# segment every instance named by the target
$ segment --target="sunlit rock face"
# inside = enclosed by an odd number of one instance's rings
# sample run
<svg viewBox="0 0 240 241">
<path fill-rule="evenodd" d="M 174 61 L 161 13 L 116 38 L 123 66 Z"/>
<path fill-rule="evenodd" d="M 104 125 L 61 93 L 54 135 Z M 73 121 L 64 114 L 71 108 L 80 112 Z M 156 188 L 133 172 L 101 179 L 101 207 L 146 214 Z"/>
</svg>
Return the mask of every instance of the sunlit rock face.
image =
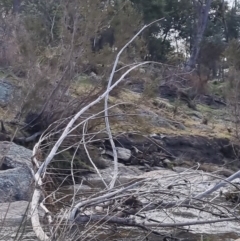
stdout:
<svg viewBox="0 0 240 241">
<path fill-rule="evenodd" d="M 31 172 L 32 165 L 31 162 L 31 151 L 25 148 L 10 142 L 0 142 L 0 203 L 4 202 L 8 202 L 26 200 L 26 201 L 30 200 L 31 194 L 32 189 L 33 179 Z"/>
</svg>

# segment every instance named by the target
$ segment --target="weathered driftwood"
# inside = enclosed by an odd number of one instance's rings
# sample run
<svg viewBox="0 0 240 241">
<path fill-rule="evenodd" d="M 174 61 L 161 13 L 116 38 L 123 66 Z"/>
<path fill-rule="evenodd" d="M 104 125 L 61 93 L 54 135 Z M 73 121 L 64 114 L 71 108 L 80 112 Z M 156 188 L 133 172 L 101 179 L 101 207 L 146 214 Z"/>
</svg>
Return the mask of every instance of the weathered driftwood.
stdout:
<svg viewBox="0 0 240 241">
<path fill-rule="evenodd" d="M 39 219 L 38 212 L 39 202 L 41 195 L 41 191 L 39 187 L 41 187 L 43 183 L 42 179 L 45 175 L 47 167 L 52 160 L 62 143 L 68 135 L 78 127 L 83 125 L 83 128 L 88 121 L 94 117 L 92 116 L 85 119 L 73 128 L 74 124 L 85 112 L 98 103 L 103 99 L 105 99 L 105 107 L 107 106 L 107 101 L 109 94 L 129 73 L 140 66 L 152 63 L 151 61 L 141 62 L 143 63 L 136 64 L 128 69 L 115 83 L 111 85 L 112 80 L 114 76 L 117 65 L 121 54 L 126 48 L 143 30 L 147 28 L 151 25 L 159 21 L 160 20 L 156 20 L 149 24 L 144 26 L 119 52 L 116 58 L 112 72 L 109 79 L 109 83 L 106 91 L 93 101 L 84 107 L 77 113 L 73 117 L 69 122 L 61 135 L 51 150 L 49 154 L 41 165 L 38 170 L 35 174 L 36 186 L 32 199 L 31 211 L 32 217 L 31 219 L 34 230 L 39 240 L 48 240 L 50 239 L 41 226 Z M 111 142 L 114 153 L 114 170 L 112 180 L 109 186 L 109 189 L 113 188 L 115 184 L 118 174 L 118 166 L 117 155 L 114 143 Z M 105 117 L 106 127 L 110 141 L 112 140 L 112 136 L 109 125 L 107 115 L 108 117 L 108 112 L 105 108 Z M 40 145 L 44 138 L 40 139 L 40 140 L 35 146 L 33 152 L 33 157 L 35 157 L 38 149 Z M 79 205 L 78 204 L 73 208 L 73 212 L 71 214 L 72 220 L 74 220 L 75 214 Z M 51 218 L 50 221 L 51 224 Z"/>
</svg>

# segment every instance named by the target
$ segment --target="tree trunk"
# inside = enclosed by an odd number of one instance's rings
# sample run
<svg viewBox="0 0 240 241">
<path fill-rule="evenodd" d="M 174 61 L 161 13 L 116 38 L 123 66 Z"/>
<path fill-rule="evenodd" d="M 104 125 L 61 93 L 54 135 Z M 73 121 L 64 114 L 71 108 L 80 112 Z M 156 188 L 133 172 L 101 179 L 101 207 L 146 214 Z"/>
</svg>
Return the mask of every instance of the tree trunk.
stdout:
<svg viewBox="0 0 240 241">
<path fill-rule="evenodd" d="M 205 5 L 204 3 L 200 3 L 200 1 L 196 2 L 194 1 L 195 5 L 197 6 L 198 16 L 197 27 L 194 42 L 193 40 L 193 45 L 190 58 L 189 59 L 187 62 L 185 70 L 189 71 L 195 68 L 196 62 L 199 54 L 201 41 L 202 41 L 205 29 L 206 29 L 208 17 L 209 12 L 212 0 L 206 0 Z"/>
<path fill-rule="evenodd" d="M 13 14 L 15 14 L 19 13 L 21 2 L 21 0 L 13 0 Z"/>
</svg>

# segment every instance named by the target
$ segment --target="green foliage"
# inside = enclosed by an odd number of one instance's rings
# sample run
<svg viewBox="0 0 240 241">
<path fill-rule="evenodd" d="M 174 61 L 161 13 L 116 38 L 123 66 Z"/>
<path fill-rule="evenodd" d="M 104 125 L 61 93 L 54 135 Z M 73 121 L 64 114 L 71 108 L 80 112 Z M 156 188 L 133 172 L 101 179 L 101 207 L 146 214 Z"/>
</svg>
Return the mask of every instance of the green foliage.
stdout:
<svg viewBox="0 0 240 241">
<path fill-rule="evenodd" d="M 165 10 L 165 15 L 164 15 L 166 19 L 167 20 L 162 23 L 163 31 L 164 33 L 171 30 L 178 31 L 179 37 L 185 39 L 189 41 L 193 32 L 194 13 L 194 9 L 192 3 L 192 1 L 186 0 L 179 1 L 177 0 L 169 0 L 171 1 L 166 1 Z"/>
<path fill-rule="evenodd" d="M 156 38 L 151 36 L 151 37 L 148 38 L 148 49 L 150 56 L 151 54 L 151 59 L 155 61 L 164 61 L 164 63 L 167 59 L 167 56 L 175 49 L 171 46 L 171 42 L 168 40 L 164 40 L 160 38 Z"/>
<path fill-rule="evenodd" d="M 12 7 L 12 0 L 1 0 L 0 3 L 0 10 L 1 14 L 7 14 L 11 11 Z"/>
<path fill-rule="evenodd" d="M 164 12 L 165 0 L 151 0 L 147 1 L 143 0 L 131 0 L 136 6 L 139 11 L 143 14 L 143 19 L 145 23 L 148 23 L 152 21 L 160 18 L 164 16 Z"/>
<path fill-rule="evenodd" d="M 235 7 L 231 8 L 226 14 L 227 31 L 228 37 L 231 41 L 231 39 L 236 39 L 240 37 L 240 16 Z"/>
<path fill-rule="evenodd" d="M 154 60 L 166 61 L 166 56 L 173 51 L 173 47 L 174 43 L 171 37 L 174 32 L 175 40 L 184 40 L 189 53 L 191 52 L 192 47 L 195 36 L 196 25 L 197 23 L 198 10 L 191 0 L 184 0 L 180 1 L 176 0 L 157 0 L 143 1 L 131 0 L 139 11 L 142 13 L 144 22 L 148 23 L 156 19 L 164 17 L 164 21 L 151 27 L 145 34 L 145 38 L 148 44 L 148 50 Z M 217 65 L 225 48 L 225 42 L 233 38 L 238 38 L 240 31 L 240 16 L 238 15 L 236 6 L 230 7 L 227 2 L 223 2 L 222 0 L 213 0 L 209 17 L 208 25 L 204 35 L 204 40 L 202 43 L 202 48 L 200 60 L 198 62 L 207 66 L 208 66 L 212 59 L 212 65 Z M 207 50 L 211 50 L 212 55 L 207 54 Z"/>
<path fill-rule="evenodd" d="M 231 67 L 232 65 L 236 70 L 240 70 L 240 42 L 236 39 L 232 39 L 234 40 L 231 40 L 225 52 L 225 56 L 227 57 L 228 63 L 229 63 Z"/>
<path fill-rule="evenodd" d="M 163 21 L 158 24 L 156 24 L 147 29 L 143 35 L 147 43 L 149 54 L 151 55 L 151 59 L 156 61 L 160 61 L 165 60 L 165 55 L 171 50 L 170 43 L 165 37 L 167 33 L 165 33 L 167 31 L 161 31 Z M 138 11 L 142 14 L 144 23 L 148 24 L 149 23 L 157 19 L 163 18 L 164 16 L 165 1 L 163 0 L 152 0 L 148 1 L 140 0 L 131 0 L 134 4 Z M 158 35 L 162 32 L 164 33 L 161 36 Z"/>
<path fill-rule="evenodd" d="M 62 9 L 59 1 L 37 0 L 38 1 L 33 0 L 29 0 L 25 2 L 23 9 L 22 14 L 25 20 L 25 24 L 26 28 L 31 34 L 32 40 L 37 43 L 41 46 L 45 46 L 52 43 L 60 38 L 59 33 L 60 35 L 59 28 L 60 22 L 62 15 Z"/>
</svg>

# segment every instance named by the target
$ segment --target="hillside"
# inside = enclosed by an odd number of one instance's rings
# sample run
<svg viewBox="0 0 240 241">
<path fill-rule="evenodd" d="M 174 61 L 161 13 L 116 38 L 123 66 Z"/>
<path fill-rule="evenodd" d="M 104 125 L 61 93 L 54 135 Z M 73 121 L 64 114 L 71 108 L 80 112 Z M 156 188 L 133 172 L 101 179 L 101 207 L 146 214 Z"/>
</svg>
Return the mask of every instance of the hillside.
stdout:
<svg viewBox="0 0 240 241">
<path fill-rule="evenodd" d="M 85 1 L 75 0 L 1 0 L 0 5 L 0 225 L 0 240 L 80 241 L 89 240 L 101 240 L 220 241 L 232 241 L 240 237 L 239 225 L 240 141 L 240 89 L 239 85 L 240 65 L 240 6 L 238 1 L 204 0 L 200 1 L 184 0 L 89 0 Z"/>
</svg>

